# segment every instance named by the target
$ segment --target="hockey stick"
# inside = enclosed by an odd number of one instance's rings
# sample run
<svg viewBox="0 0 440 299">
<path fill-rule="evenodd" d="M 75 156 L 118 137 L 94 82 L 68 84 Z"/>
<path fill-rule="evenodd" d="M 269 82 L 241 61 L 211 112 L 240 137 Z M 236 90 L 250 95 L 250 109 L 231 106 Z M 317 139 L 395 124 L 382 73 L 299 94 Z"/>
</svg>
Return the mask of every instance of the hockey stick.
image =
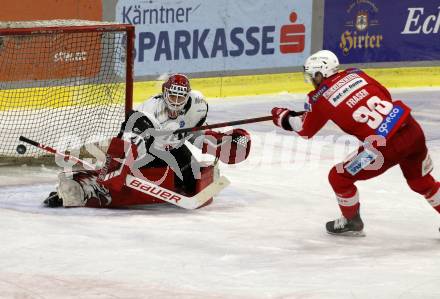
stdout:
<svg viewBox="0 0 440 299">
<path fill-rule="evenodd" d="M 74 156 L 68 155 L 58 151 L 55 149 L 51 147 L 37 142 L 27 138 L 23 136 L 20 136 L 19 139 L 21 141 L 29 144 L 39 148 L 47 152 L 60 156 L 64 159 L 72 160 L 81 165 L 85 168 L 88 169 L 93 170 L 97 169 L 92 165 L 83 160 L 80 159 Z"/>
<path fill-rule="evenodd" d="M 213 182 L 201 191 L 193 196 L 192 197 L 188 197 L 167 189 L 145 180 L 129 175 L 126 178 L 125 185 L 130 188 L 134 189 L 145 194 L 152 196 L 161 200 L 185 209 L 193 210 L 201 207 L 213 197 L 230 184 L 230 182 L 226 177 L 222 176 Z M 37 147 L 52 154 L 59 155 L 66 159 L 71 159 L 84 166 L 91 169 L 95 169 L 95 167 L 84 161 L 78 158 L 62 153 L 51 147 L 29 139 L 20 135 L 19 140 L 21 141 Z"/>
<path fill-rule="evenodd" d="M 223 127 L 244 124 L 260 122 L 272 120 L 274 118 L 271 116 L 263 116 L 265 117 L 261 117 L 245 119 L 227 122 L 218 123 L 209 125 L 199 126 L 200 127 L 187 128 L 179 129 L 173 132 L 173 134 L 185 133 L 203 130 Z M 298 116 L 302 115 L 307 111 L 294 112 L 296 111 L 291 111 L 290 114 L 292 116 Z"/>
</svg>

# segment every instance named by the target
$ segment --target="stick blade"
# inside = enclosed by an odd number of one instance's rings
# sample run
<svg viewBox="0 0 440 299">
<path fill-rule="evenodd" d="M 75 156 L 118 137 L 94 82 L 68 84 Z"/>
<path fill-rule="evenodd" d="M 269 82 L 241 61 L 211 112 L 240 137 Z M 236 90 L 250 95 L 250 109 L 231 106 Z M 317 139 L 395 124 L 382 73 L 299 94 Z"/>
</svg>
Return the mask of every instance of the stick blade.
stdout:
<svg viewBox="0 0 440 299">
<path fill-rule="evenodd" d="M 195 201 L 192 201 L 192 207 L 187 207 L 190 209 L 196 209 L 201 207 L 202 206 L 213 197 L 217 195 L 219 193 L 230 184 L 230 181 L 224 176 L 222 176 L 216 180 L 209 185 L 204 189 L 192 197 Z"/>
</svg>

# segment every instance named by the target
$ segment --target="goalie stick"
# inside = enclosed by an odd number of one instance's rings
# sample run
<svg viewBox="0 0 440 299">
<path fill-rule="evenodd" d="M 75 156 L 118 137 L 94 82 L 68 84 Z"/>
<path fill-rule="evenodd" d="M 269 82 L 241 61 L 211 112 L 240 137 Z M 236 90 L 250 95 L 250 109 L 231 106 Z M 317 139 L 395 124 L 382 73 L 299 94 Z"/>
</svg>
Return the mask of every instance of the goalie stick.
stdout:
<svg viewBox="0 0 440 299">
<path fill-rule="evenodd" d="M 131 175 L 127 175 L 125 182 L 126 186 L 148 195 L 152 196 L 161 200 L 188 210 L 193 210 L 201 207 L 209 201 L 214 196 L 230 184 L 230 182 L 226 177 L 222 176 L 210 184 L 200 192 L 191 197 L 185 196 L 145 180 L 135 177 Z M 66 159 L 70 159 L 80 164 L 84 167 L 90 169 L 95 169 L 95 167 L 85 161 L 73 156 L 62 153 L 51 147 L 29 139 L 20 135 L 19 140 L 37 147 L 50 153 L 61 156 Z"/>
<path fill-rule="evenodd" d="M 29 144 L 41 149 L 45 151 L 59 156 L 63 158 L 64 159 L 72 160 L 82 165 L 85 169 L 93 170 L 97 169 L 92 165 L 83 160 L 80 159 L 74 156 L 68 155 L 58 151 L 55 149 L 51 147 L 37 142 L 27 138 L 23 136 L 20 136 L 19 139 L 21 141 Z"/>
</svg>

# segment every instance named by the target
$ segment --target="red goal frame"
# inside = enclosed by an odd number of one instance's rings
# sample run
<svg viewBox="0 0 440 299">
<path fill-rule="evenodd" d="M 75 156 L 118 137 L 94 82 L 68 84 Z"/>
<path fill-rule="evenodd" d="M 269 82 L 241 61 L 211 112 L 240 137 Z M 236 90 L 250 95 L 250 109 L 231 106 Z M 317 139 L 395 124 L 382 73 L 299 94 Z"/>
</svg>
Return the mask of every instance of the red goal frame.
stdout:
<svg viewBox="0 0 440 299">
<path fill-rule="evenodd" d="M 73 21 L 91 23 L 83 25 L 49 25 L 30 27 L 31 26 L 25 27 L 26 24 L 37 24 L 40 22 L 48 24 L 53 21 L 34 21 L 22 22 L 24 27 L 10 27 L 0 28 L 0 36 L 16 35 L 32 35 L 36 34 L 65 33 L 105 32 L 126 32 L 126 78 L 125 82 L 126 86 L 125 99 L 125 111 L 126 115 L 132 110 L 133 104 L 133 93 L 134 71 L 134 51 L 135 29 L 134 25 L 128 24 L 122 24 L 101 22 L 97 22 L 77 20 L 53 20 L 54 24 L 57 21 Z M 21 22 L 9 22 L 12 24 L 18 24 Z"/>
</svg>

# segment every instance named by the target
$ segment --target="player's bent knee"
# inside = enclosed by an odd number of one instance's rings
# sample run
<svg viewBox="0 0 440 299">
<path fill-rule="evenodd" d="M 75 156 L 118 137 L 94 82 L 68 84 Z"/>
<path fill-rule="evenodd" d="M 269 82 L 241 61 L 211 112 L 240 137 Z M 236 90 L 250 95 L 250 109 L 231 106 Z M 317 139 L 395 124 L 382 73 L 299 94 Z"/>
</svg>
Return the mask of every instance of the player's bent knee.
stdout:
<svg viewBox="0 0 440 299">
<path fill-rule="evenodd" d="M 338 175 L 337 170 L 335 165 L 330 171 L 328 175 L 328 179 L 329 183 L 333 186 L 337 180 Z"/>
<path fill-rule="evenodd" d="M 354 180 L 351 179 L 338 172 L 338 168 L 339 167 L 335 166 L 330 170 L 328 177 L 329 182 L 336 194 L 351 194 L 355 192 L 356 191 L 356 187 L 354 185 Z"/>
<path fill-rule="evenodd" d="M 70 178 L 68 178 L 63 174 L 59 176 L 59 182 L 57 192 L 60 198 L 62 198 L 64 207 L 80 207 L 85 206 L 85 196 L 84 191 L 81 185 L 76 181 Z"/>
<path fill-rule="evenodd" d="M 420 178 L 407 180 L 407 182 L 409 186 L 413 191 L 418 193 L 426 197 L 429 197 L 438 190 L 439 183 L 435 181 L 433 177 L 431 175 L 427 175 L 425 176 Z"/>
</svg>

